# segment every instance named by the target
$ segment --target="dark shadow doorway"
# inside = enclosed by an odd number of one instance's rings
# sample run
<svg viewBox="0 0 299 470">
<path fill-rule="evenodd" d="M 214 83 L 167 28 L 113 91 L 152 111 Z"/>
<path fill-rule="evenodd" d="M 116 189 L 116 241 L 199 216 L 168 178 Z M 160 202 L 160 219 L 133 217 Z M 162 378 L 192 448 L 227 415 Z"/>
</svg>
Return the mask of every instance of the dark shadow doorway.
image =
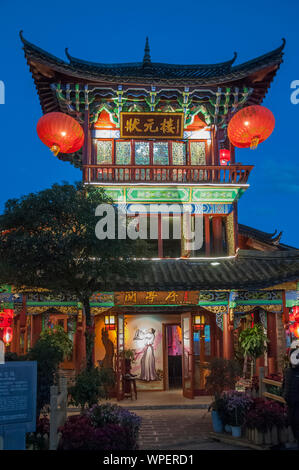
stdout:
<svg viewBox="0 0 299 470">
<path fill-rule="evenodd" d="M 177 324 L 178 325 L 167 325 L 167 340 L 168 362 L 168 381 L 169 389 L 178 389 L 182 388 L 182 335 L 181 326 Z"/>
</svg>

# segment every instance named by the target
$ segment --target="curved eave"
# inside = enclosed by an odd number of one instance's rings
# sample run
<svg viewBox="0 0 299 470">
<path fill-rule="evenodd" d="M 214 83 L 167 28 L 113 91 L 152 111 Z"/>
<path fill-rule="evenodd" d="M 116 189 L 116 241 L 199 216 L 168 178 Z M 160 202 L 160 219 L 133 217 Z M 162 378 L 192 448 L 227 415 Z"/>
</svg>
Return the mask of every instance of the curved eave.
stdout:
<svg viewBox="0 0 299 470">
<path fill-rule="evenodd" d="M 21 31 L 20 35 L 24 46 L 25 55 L 27 60 L 30 64 L 38 63 L 63 76 L 92 83 L 105 82 L 131 84 L 143 84 L 148 83 L 175 85 L 182 85 L 187 83 L 193 86 L 200 85 L 218 85 L 241 80 L 263 69 L 272 67 L 276 70 L 282 61 L 283 50 L 285 42 L 278 48 L 253 60 L 235 66 L 231 66 L 235 59 L 236 55 L 229 61 L 218 64 L 204 65 L 186 65 L 153 63 L 148 67 L 143 67 L 141 63 L 115 64 L 98 64 L 89 62 L 74 58 L 68 54 L 70 60 L 69 64 L 29 42 L 25 40 Z M 197 70 L 212 69 L 216 72 L 224 69 L 225 73 L 212 76 L 195 77 L 187 77 L 183 75 L 184 71 L 190 69 Z M 182 71 L 182 77 L 166 77 L 156 76 L 150 71 L 154 71 L 155 67 L 169 68 Z M 138 68 L 137 72 L 141 75 L 132 76 L 124 75 L 127 68 Z M 120 73 L 123 68 L 124 74 Z M 109 69 L 109 73 L 104 72 Z"/>
</svg>

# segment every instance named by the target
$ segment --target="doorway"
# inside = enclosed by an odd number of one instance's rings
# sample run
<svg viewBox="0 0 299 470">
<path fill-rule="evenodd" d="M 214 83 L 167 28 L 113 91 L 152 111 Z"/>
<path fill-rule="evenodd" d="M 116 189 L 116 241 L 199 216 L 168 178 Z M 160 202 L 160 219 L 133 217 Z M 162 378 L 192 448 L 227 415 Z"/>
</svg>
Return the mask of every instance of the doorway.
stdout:
<svg viewBox="0 0 299 470">
<path fill-rule="evenodd" d="M 170 325 L 166 325 L 167 350 L 168 372 L 168 387 L 170 390 L 175 389 L 182 389 L 182 335 L 181 326 L 178 324 L 172 324 Z"/>
</svg>

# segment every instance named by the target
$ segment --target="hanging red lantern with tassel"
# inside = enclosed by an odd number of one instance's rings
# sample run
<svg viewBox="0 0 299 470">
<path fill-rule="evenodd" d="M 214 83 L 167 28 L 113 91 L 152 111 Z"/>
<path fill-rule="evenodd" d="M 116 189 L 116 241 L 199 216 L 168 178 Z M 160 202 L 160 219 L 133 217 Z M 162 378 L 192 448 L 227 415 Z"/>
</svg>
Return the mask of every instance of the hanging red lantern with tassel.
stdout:
<svg viewBox="0 0 299 470">
<path fill-rule="evenodd" d="M 255 149 L 259 143 L 261 143 L 269 137 L 273 131 L 275 126 L 275 119 L 273 113 L 268 108 L 258 105 L 253 105 L 242 109 L 235 114 L 229 122 L 227 131 L 230 142 L 236 147 L 241 148 L 248 148 Z"/>
<path fill-rule="evenodd" d="M 13 331 L 11 327 L 6 327 L 5 329 L 4 327 L 3 337 L 3 341 L 8 347 L 11 342 L 13 337 Z"/>
<path fill-rule="evenodd" d="M 228 162 L 229 164 L 231 158 L 230 153 L 230 151 L 226 149 L 220 149 L 220 164 L 224 166 L 224 165 L 228 165 Z"/>
<path fill-rule="evenodd" d="M 39 119 L 37 126 L 37 132 L 40 139 L 45 145 L 49 147 L 56 157 L 59 152 L 64 153 L 74 153 L 82 148 L 84 141 L 84 134 L 82 126 L 73 118 L 65 113 L 57 112 L 52 112 L 46 114 Z"/>
</svg>

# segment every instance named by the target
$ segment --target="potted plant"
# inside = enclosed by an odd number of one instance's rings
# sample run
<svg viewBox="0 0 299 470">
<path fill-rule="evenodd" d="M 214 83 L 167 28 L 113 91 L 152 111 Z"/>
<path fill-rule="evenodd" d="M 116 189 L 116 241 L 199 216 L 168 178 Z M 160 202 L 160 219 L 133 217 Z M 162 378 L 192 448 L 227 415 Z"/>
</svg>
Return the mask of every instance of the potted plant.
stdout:
<svg viewBox="0 0 299 470">
<path fill-rule="evenodd" d="M 225 419 L 231 427 L 233 437 L 241 437 L 241 428 L 245 421 L 246 416 L 252 405 L 253 401 L 250 397 L 243 392 L 233 391 L 223 393 L 224 403 L 224 409 Z"/>
<path fill-rule="evenodd" d="M 212 423 L 214 432 L 218 433 L 222 433 L 224 428 L 225 403 L 223 397 L 215 397 L 215 399 L 210 405 L 207 411 L 211 411 L 212 419 Z"/>
<path fill-rule="evenodd" d="M 229 360 L 221 358 L 214 358 L 209 365 L 210 372 L 206 380 L 206 390 L 214 396 L 214 401 L 210 404 L 209 410 L 212 410 L 212 417 L 213 427 L 215 432 L 223 432 L 223 428 L 225 421 L 225 413 L 224 400 L 221 395 L 224 390 L 234 388 L 236 382 L 241 374 L 241 370 L 238 362 L 234 360 Z"/>
<path fill-rule="evenodd" d="M 240 334 L 239 339 L 239 344 L 240 350 L 243 355 L 244 359 L 243 368 L 243 375 L 245 379 L 246 374 L 248 359 L 252 360 L 251 361 L 251 377 L 253 376 L 254 364 L 257 358 L 263 355 L 267 349 L 267 344 L 269 341 L 264 331 L 263 325 L 259 324 L 255 324 L 252 328 L 247 328 L 243 330 Z"/>
<path fill-rule="evenodd" d="M 127 349 L 123 351 L 123 355 L 125 366 L 125 374 L 130 374 L 131 369 L 131 365 L 135 360 L 135 350 L 133 349 Z"/>
<path fill-rule="evenodd" d="M 271 400 L 267 400 L 263 398 L 258 398 L 253 400 L 253 404 L 246 417 L 245 424 L 246 428 L 249 430 L 249 434 L 252 440 L 259 444 L 271 444 L 272 439 L 271 434 L 278 434 L 280 441 L 281 439 L 281 435 L 287 431 L 288 423 L 286 406 L 277 402 Z"/>
</svg>

